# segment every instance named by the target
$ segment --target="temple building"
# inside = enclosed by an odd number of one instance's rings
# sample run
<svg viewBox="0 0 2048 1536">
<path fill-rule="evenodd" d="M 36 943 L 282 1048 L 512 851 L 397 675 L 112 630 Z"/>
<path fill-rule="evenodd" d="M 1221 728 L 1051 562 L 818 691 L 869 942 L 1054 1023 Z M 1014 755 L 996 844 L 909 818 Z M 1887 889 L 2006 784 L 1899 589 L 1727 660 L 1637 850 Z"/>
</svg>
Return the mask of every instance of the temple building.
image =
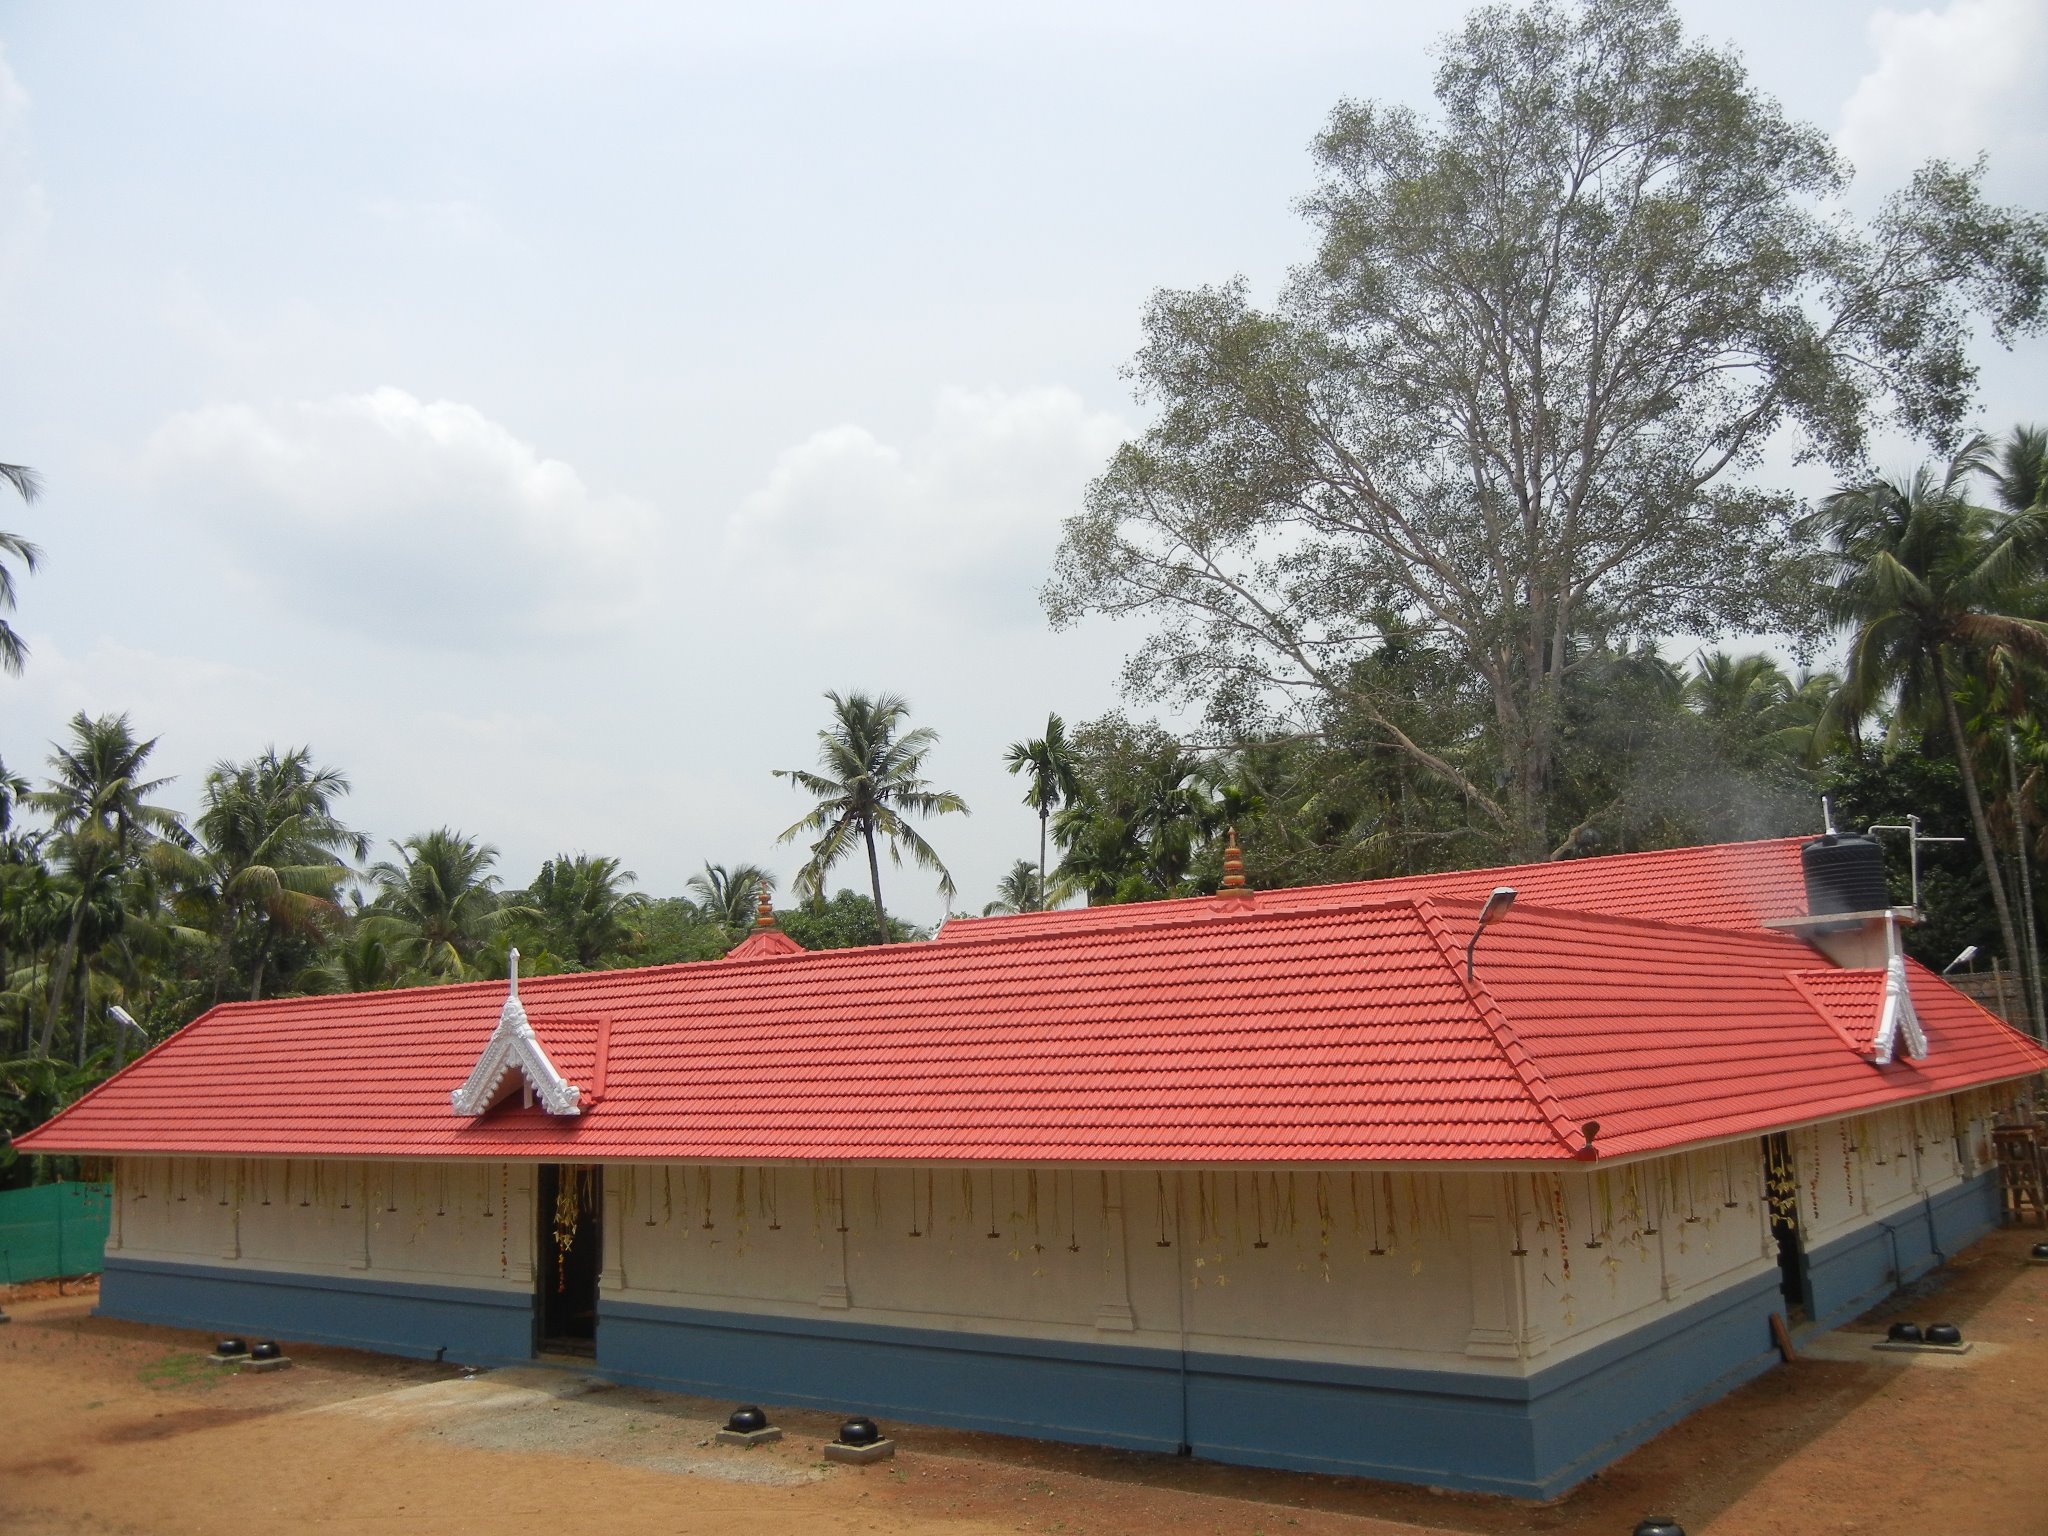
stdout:
<svg viewBox="0 0 2048 1536">
<path fill-rule="evenodd" d="M 1999 1220 L 1990 1125 L 2048 1053 L 1903 955 L 1874 845 L 1829 835 L 1293 890 L 1226 888 L 1214 897 L 947 922 L 933 942 L 808 953 L 767 922 L 721 962 L 217 1006 L 20 1143 L 109 1161 L 117 1188 L 99 1310 L 123 1318 L 486 1365 L 578 1353 L 605 1378 L 722 1398 L 1536 1497 L 1555 1495 L 1694 1408 L 1774 1365 L 1773 1314 L 1794 1330 L 1840 1323 L 1951 1256 Z"/>
</svg>

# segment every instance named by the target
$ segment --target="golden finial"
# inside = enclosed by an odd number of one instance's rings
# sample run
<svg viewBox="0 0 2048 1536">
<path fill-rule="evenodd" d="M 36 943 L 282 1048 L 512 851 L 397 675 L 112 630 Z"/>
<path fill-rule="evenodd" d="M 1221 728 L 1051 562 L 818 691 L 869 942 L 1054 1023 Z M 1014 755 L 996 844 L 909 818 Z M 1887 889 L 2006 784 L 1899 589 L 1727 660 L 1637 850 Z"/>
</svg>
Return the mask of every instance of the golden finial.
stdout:
<svg viewBox="0 0 2048 1536">
<path fill-rule="evenodd" d="M 773 929 L 776 925 L 768 884 L 764 879 L 758 886 L 756 917 L 754 927 L 758 930 Z"/>
</svg>

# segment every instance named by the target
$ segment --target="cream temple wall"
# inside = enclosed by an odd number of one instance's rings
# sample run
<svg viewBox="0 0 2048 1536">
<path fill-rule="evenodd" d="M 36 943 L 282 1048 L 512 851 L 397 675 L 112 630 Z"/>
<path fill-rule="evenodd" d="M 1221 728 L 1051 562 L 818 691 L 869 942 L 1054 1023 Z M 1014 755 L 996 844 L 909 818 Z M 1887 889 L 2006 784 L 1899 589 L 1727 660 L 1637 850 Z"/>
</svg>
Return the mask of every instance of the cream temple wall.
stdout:
<svg viewBox="0 0 2048 1536">
<path fill-rule="evenodd" d="M 628 1165 L 606 1169 L 600 1294 L 608 1301 L 799 1318 L 820 1315 L 914 1328 L 1487 1372 L 1534 1370 L 1623 1334 L 1719 1288 L 1778 1270 L 1771 1202 L 1795 1212 L 1809 1254 L 1876 1222 L 1925 1217 L 1930 1201 L 1988 1168 L 1990 1096 L 1938 1101 L 1792 1132 L 1775 1182 L 1758 1141 L 1595 1170 L 1555 1173 L 1227 1172 Z M 535 1169 L 530 1165 L 144 1157 L 119 1160 L 108 1254 L 362 1281 L 482 1288 L 525 1298 L 535 1286 Z"/>
</svg>

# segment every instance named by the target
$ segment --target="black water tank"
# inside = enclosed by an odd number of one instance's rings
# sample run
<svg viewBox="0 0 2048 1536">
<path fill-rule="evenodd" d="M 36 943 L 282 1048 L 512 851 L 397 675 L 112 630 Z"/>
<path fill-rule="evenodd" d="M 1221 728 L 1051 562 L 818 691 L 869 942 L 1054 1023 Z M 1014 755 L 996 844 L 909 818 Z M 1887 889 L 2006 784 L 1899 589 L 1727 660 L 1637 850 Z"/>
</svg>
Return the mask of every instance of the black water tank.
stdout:
<svg viewBox="0 0 2048 1536">
<path fill-rule="evenodd" d="M 1853 834 L 1829 834 L 1802 845 L 1802 863 L 1809 915 L 1882 910 L 1890 906 L 1882 848 L 1874 838 Z"/>
</svg>

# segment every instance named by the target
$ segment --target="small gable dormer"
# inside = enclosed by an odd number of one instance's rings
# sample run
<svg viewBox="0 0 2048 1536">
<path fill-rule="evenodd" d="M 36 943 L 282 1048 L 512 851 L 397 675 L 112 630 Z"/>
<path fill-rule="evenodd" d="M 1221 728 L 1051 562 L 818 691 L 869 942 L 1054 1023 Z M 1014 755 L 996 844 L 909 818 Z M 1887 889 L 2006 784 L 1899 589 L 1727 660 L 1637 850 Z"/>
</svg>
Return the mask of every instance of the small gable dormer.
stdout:
<svg viewBox="0 0 2048 1536">
<path fill-rule="evenodd" d="M 510 954 L 509 990 L 496 1027 L 464 1085 L 450 1093 L 454 1114 L 469 1117 L 479 1116 L 496 1104 L 509 1073 L 520 1072 L 531 1098 L 549 1115 L 572 1117 L 581 1115 L 582 1089 L 566 1081 L 554 1065 L 531 1026 L 517 992 L 519 951 L 515 947 Z"/>
</svg>

